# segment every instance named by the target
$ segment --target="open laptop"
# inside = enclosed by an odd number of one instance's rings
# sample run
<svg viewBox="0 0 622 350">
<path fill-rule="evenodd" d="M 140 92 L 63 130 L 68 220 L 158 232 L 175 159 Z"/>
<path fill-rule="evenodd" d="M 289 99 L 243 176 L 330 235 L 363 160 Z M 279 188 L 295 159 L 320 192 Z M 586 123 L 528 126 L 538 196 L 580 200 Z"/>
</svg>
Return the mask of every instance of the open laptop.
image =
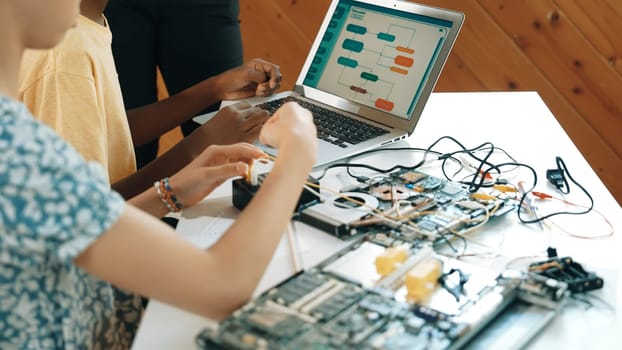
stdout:
<svg viewBox="0 0 622 350">
<path fill-rule="evenodd" d="M 313 112 L 320 143 L 316 166 L 323 165 L 380 146 L 404 139 L 411 134 L 436 83 L 464 20 L 464 15 L 459 12 L 404 1 L 390 0 L 333 0 L 329 8 L 296 83 L 294 90 L 272 96 L 260 106 L 273 112 L 287 100 L 294 99 Z M 276 150 L 265 147 L 266 152 L 274 155 Z"/>
</svg>

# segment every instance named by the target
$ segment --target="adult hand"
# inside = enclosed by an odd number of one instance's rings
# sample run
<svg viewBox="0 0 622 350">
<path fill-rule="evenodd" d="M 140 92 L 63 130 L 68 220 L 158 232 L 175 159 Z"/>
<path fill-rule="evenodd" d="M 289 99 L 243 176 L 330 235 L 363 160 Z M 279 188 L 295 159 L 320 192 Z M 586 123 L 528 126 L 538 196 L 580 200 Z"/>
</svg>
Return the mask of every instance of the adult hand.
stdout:
<svg viewBox="0 0 622 350">
<path fill-rule="evenodd" d="M 264 157 L 265 153 L 258 148 L 247 143 L 238 143 L 231 145 L 213 145 L 208 147 L 196 158 L 189 164 L 181 170 L 170 179 L 170 184 L 178 200 L 186 207 L 196 204 L 224 182 L 232 177 L 245 175 L 248 169 L 248 165 L 253 159 Z"/>
<path fill-rule="evenodd" d="M 223 108 L 210 120 L 190 135 L 190 137 L 199 137 L 203 140 L 202 143 L 206 141 L 210 144 L 232 144 L 238 142 L 247 142 L 252 143 L 257 139 L 262 126 L 269 117 L 268 113 L 258 107 L 254 107 L 246 102 L 242 101 L 237 103 Z"/>
<path fill-rule="evenodd" d="M 256 58 L 247 62 L 242 65 L 222 73 L 218 77 L 220 96 L 222 100 L 233 100 L 257 96 L 267 96 L 273 93 L 280 88 L 280 83 L 282 79 L 279 66 L 260 59 Z"/>
</svg>

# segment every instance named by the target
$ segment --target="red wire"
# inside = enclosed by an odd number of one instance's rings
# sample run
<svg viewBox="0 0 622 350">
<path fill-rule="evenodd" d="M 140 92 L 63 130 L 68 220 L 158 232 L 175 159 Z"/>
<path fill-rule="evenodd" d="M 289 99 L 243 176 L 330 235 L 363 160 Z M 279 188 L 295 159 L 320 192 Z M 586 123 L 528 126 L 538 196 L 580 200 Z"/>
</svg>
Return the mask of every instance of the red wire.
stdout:
<svg viewBox="0 0 622 350">
<path fill-rule="evenodd" d="M 601 239 L 609 237 L 613 235 L 614 231 L 613 227 L 611 223 L 602 213 L 595 209 L 592 209 L 601 216 L 606 223 L 610 226 L 611 230 L 610 232 L 604 235 L 600 236 L 587 236 L 574 234 L 567 231 L 563 228 L 554 222 L 552 223 L 567 234 L 573 237 L 585 239 Z M 551 199 L 557 200 L 569 205 L 578 207 L 587 208 L 589 207 L 579 204 L 570 202 L 562 198 L 555 197 L 549 194 L 541 192 L 534 191 L 530 192 L 535 196 L 542 200 Z"/>
</svg>

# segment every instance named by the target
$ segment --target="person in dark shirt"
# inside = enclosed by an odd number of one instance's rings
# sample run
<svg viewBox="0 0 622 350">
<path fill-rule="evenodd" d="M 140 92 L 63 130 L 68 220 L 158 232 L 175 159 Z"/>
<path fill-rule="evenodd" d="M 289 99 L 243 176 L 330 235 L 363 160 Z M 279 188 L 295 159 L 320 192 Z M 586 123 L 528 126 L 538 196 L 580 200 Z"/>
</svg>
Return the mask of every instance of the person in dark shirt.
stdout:
<svg viewBox="0 0 622 350">
<path fill-rule="evenodd" d="M 235 67 L 240 66 L 243 62 L 243 52 L 239 21 L 239 2 L 235 0 L 110 0 L 105 12 L 113 34 L 113 52 L 123 94 L 123 98 L 127 109 L 143 106 L 157 101 L 156 67 L 160 68 L 167 90 L 171 96 L 203 80 Z M 136 147 L 137 164 L 139 168 L 147 164 L 157 156 L 158 148 L 158 138 L 141 146 Z M 191 120 L 180 125 L 185 137 L 199 125 Z M 219 109 L 219 102 L 206 108 L 201 114 Z"/>
</svg>

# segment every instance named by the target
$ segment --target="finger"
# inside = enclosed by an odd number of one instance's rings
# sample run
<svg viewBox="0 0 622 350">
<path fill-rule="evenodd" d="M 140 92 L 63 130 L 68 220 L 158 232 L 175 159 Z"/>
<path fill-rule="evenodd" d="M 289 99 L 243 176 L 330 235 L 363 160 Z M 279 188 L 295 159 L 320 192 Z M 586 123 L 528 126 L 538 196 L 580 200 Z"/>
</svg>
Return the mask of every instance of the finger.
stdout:
<svg viewBox="0 0 622 350">
<path fill-rule="evenodd" d="M 279 66 L 259 58 L 254 58 L 251 62 L 255 69 L 264 72 L 266 76 L 265 82 L 267 82 L 269 86 L 273 89 L 281 82 L 282 78 Z"/>
<path fill-rule="evenodd" d="M 248 168 L 248 164 L 241 162 L 235 162 L 207 168 L 204 174 L 207 179 L 211 182 L 216 182 L 223 181 L 229 179 L 233 177 L 240 176 L 246 174 Z"/>
<path fill-rule="evenodd" d="M 252 83 L 234 91 L 227 92 L 224 97 L 224 99 L 233 100 L 239 100 L 251 97 L 255 95 L 255 91 L 257 87 L 257 83 Z M 248 108 L 252 105 L 245 101 L 245 102 L 236 109 L 243 109 Z"/>
<path fill-rule="evenodd" d="M 246 131 L 245 139 L 249 142 L 253 142 L 258 139 L 263 126 L 263 123 L 255 125 L 248 129 Z"/>
<path fill-rule="evenodd" d="M 235 146 L 239 146 L 240 148 L 244 148 L 246 153 L 249 155 L 249 160 L 252 159 L 261 158 L 266 156 L 266 153 L 260 148 L 253 144 L 246 142 L 240 142 L 232 145 Z"/>
<path fill-rule="evenodd" d="M 282 78 L 279 66 L 262 60 L 261 62 L 263 71 L 264 71 L 269 78 L 270 79 L 267 79 L 270 87 L 274 89 L 280 82 Z"/>
<path fill-rule="evenodd" d="M 225 156 L 230 162 L 244 161 L 245 163 L 249 163 L 253 159 L 264 157 L 265 153 L 259 148 L 255 146 L 245 142 L 241 142 L 236 144 L 228 145 L 223 145 L 213 146 L 215 154 L 220 154 Z"/>
<path fill-rule="evenodd" d="M 241 120 L 245 121 L 252 118 L 255 115 L 267 114 L 267 111 L 264 110 L 259 107 L 255 106 L 253 106 L 246 109 L 238 111 L 239 117 Z"/>
<path fill-rule="evenodd" d="M 276 82 L 276 85 L 272 86 L 271 86 L 269 82 L 266 83 L 258 84 L 255 94 L 259 96 L 267 96 L 271 94 L 280 88 L 280 84 Z"/>
<path fill-rule="evenodd" d="M 253 82 L 258 84 L 267 81 L 270 77 L 269 73 L 263 70 L 262 67 L 257 67 L 257 65 L 247 67 L 246 72 L 248 81 Z"/>
<path fill-rule="evenodd" d="M 241 101 L 230 105 L 228 107 L 237 111 L 239 111 L 247 109 L 251 107 L 252 107 L 252 105 L 246 101 Z"/>
<path fill-rule="evenodd" d="M 260 111 L 249 116 L 245 119 L 244 124 L 244 129 L 248 130 L 249 129 L 257 125 L 263 125 L 270 117 L 270 116 L 267 111 L 263 110 L 260 110 Z"/>
<path fill-rule="evenodd" d="M 230 92 L 225 95 L 225 99 L 228 100 L 240 100 L 256 96 L 255 88 L 251 90 L 239 90 L 234 92 Z"/>
</svg>

